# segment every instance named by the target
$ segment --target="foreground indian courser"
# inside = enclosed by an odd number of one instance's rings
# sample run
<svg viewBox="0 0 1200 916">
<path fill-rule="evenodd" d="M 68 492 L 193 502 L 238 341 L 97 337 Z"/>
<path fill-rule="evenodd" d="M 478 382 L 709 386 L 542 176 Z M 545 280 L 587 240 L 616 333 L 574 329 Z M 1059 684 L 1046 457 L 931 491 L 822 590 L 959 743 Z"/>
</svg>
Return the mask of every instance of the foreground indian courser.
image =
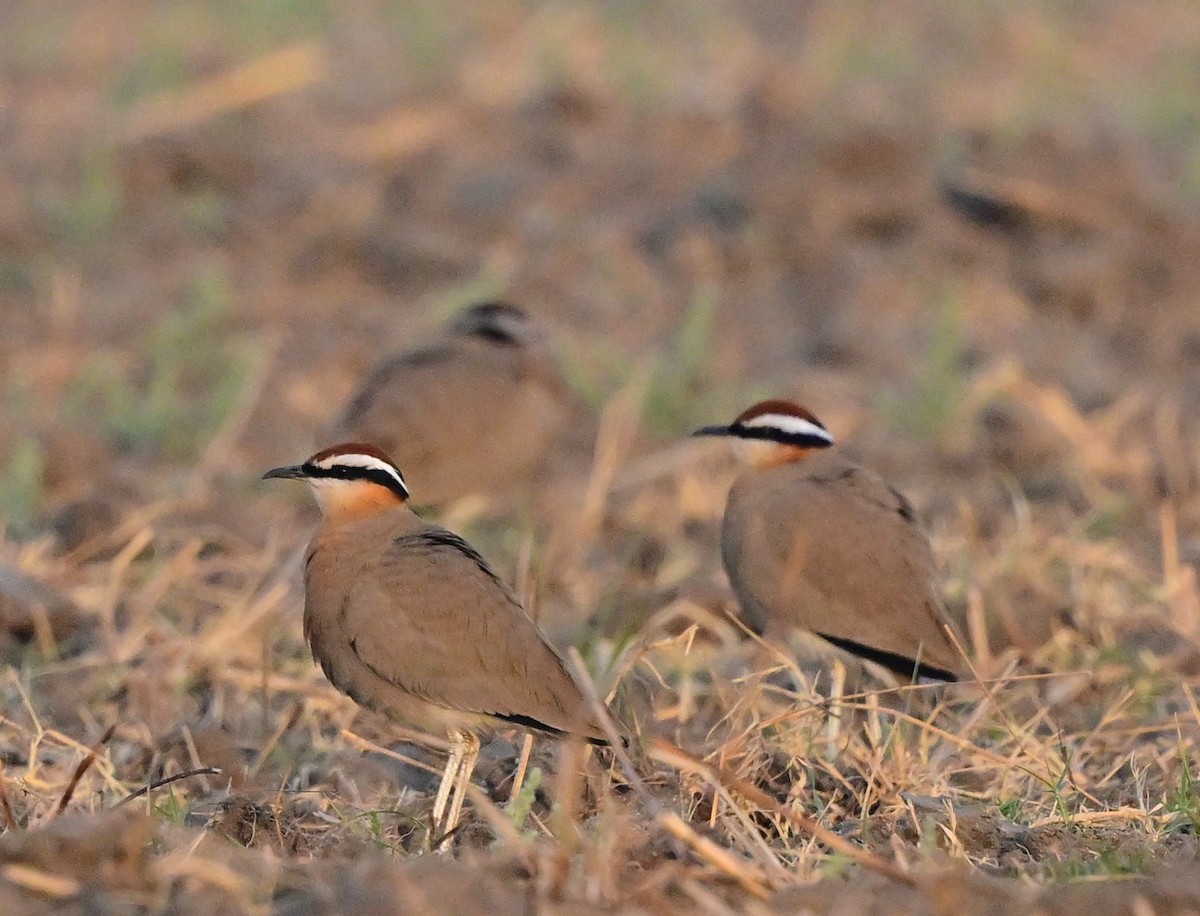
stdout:
<svg viewBox="0 0 1200 916">
<path fill-rule="evenodd" d="M 794 630 L 810 631 L 846 651 L 879 664 L 906 679 L 924 676 L 953 681 L 968 674 L 968 666 L 948 634 L 956 631 L 938 594 L 933 553 L 908 500 L 874 473 L 852 462 L 834 448 L 833 437 L 810 411 L 789 401 L 769 400 L 750 407 L 728 425 L 703 427 L 693 434 L 734 438 L 746 466 L 730 489 L 723 522 L 721 542 L 724 565 L 748 626 L 771 639 L 784 640 Z"/>
<path fill-rule="evenodd" d="M 450 531 L 426 522 L 407 507 L 409 491 L 397 466 L 379 448 L 354 442 L 325 449 L 299 465 L 271 469 L 263 478 L 299 478 L 311 486 L 323 515 L 306 554 L 304 632 L 314 657 L 332 684 L 365 707 L 427 731 L 445 731 L 451 739 L 451 752 L 434 804 L 432 828 L 442 835 L 455 829 L 480 747 L 477 728 L 506 722 L 552 734 L 569 734 L 604 744 L 604 732 L 582 691 L 513 593 L 472 546 Z"/>
</svg>

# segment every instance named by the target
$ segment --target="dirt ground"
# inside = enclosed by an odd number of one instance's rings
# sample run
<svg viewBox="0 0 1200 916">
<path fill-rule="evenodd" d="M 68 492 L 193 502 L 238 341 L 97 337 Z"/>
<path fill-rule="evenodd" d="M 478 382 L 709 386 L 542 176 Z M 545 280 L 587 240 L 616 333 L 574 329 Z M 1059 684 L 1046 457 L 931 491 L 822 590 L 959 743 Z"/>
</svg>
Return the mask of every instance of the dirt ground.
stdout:
<svg viewBox="0 0 1200 916">
<path fill-rule="evenodd" d="M 661 2 L 267 0 L 70 3 L 0 3 L 0 829 L 0 911 L 7 913 L 633 912 L 1198 914 L 1200 670 L 1200 12 L 1192 2 Z M 420 854 L 440 753 L 360 710 L 325 682 L 301 639 L 298 553 L 316 516 L 301 493 L 259 482 L 261 471 L 308 456 L 368 367 L 484 296 L 516 302 L 550 329 L 571 384 L 594 412 L 597 442 L 564 459 L 592 500 L 581 514 L 532 503 L 458 525 L 529 599 L 560 646 L 575 645 L 633 733 L 636 780 L 610 757 L 535 743 L 532 782 L 510 802 L 521 735 L 502 733 L 485 746 L 466 823 L 449 855 Z M 861 459 L 908 493 L 933 539 L 948 602 L 969 608 L 973 655 L 987 688 L 904 689 L 843 669 L 762 653 L 739 636 L 717 549 L 718 522 L 736 465 L 723 447 L 686 436 L 770 394 L 800 399 Z"/>
</svg>

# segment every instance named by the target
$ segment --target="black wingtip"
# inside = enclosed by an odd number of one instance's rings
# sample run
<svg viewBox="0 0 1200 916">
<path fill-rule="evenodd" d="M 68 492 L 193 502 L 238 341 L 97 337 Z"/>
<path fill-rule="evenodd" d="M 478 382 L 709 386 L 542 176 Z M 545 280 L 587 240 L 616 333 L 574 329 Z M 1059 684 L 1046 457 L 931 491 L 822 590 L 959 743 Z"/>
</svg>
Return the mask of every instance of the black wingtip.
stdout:
<svg viewBox="0 0 1200 916">
<path fill-rule="evenodd" d="M 557 737 L 568 737 L 574 734 L 547 724 L 529 716 L 518 714 L 496 714 L 491 714 L 497 719 L 540 732 Z M 575 737 L 582 737 L 590 744 L 594 746 L 611 746 L 611 742 L 605 737 L 583 736 L 575 735 Z M 627 736 L 619 736 L 622 748 L 628 748 L 630 743 Z"/>
<path fill-rule="evenodd" d="M 585 739 L 590 745 L 600 747 L 612 747 L 612 742 L 607 738 L 589 737 Z M 624 749 L 628 749 L 631 743 L 629 738 L 623 735 L 619 735 L 620 746 Z"/>
<path fill-rule="evenodd" d="M 923 677 L 953 683 L 960 680 L 959 675 L 953 672 L 922 661 L 846 639 L 830 636 L 826 634 L 817 634 L 828 642 L 851 654 L 884 667 L 899 677 L 907 679 L 911 677 L 913 684 Z"/>
</svg>

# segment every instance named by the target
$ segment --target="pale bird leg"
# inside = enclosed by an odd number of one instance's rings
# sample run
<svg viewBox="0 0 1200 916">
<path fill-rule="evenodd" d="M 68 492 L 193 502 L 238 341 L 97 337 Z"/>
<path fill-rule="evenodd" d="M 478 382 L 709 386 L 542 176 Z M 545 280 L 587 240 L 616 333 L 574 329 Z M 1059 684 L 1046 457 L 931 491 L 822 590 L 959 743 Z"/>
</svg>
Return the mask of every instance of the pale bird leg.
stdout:
<svg viewBox="0 0 1200 916">
<path fill-rule="evenodd" d="M 481 741 L 474 733 L 464 731 L 456 733 L 455 740 L 462 743 L 462 753 L 458 776 L 443 836 L 449 834 L 457 827 L 467 791 L 481 749 Z"/>
<path fill-rule="evenodd" d="M 430 825 L 427 835 L 427 843 L 431 845 L 433 837 L 439 837 L 444 833 L 443 826 L 444 815 L 449 797 L 462 761 L 465 748 L 460 739 L 461 733 L 453 731 L 450 735 L 451 743 L 447 763 L 441 779 L 432 810 Z"/>
</svg>

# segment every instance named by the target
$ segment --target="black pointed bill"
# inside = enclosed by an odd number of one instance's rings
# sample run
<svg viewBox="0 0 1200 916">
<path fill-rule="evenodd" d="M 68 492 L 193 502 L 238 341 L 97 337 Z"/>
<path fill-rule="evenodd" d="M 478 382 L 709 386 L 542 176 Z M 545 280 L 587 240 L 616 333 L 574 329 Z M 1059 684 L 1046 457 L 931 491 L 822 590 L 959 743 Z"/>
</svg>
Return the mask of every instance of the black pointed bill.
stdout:
<svg viewBox="0 0 1200 916">
<path fill-rule="evenodd" d="M 693 436 L 733 436 L 738 434 L 735 429 L 727 425 L 715 425 L 713 426 L 706 426 L 696 429 L 690 434 Z"/>
<path fill-rule="evenodd" d="M 280 478 L 283 479 L 302 479 L 308 476 L 302 465 L 275 467 L 262 475 L 262 479 Z"/>
</svg>

